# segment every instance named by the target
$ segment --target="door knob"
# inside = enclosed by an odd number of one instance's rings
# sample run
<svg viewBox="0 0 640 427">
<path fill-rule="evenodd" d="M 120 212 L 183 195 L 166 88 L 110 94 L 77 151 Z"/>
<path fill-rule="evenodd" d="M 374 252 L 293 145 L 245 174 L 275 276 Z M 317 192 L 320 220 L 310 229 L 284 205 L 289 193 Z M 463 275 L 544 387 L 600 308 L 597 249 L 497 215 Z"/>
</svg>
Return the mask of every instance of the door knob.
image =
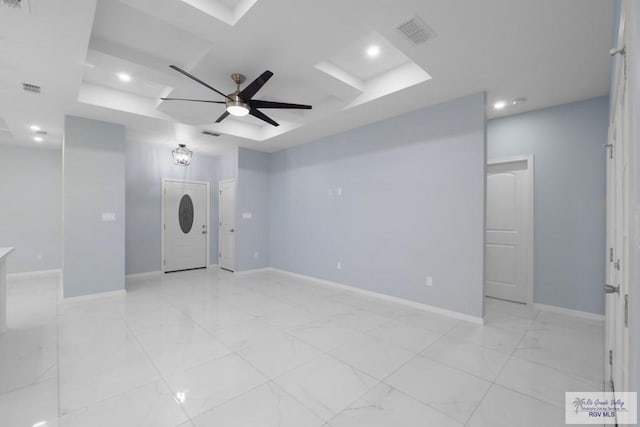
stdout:
<svg viewBox="0 0 640 427">
<path fill-rule="evenodd" d="M 605 285 L 604 290 L 605 294 L 615 293 L 619 294 L 620 290 L 619 286 L 614 286 L 606 284 Z"/>
<path fill-rule="evenodd" d="M 208 231 L 204 230 L 203 229 L 202 234 L 207 234 L 207 232 Z"/>
<path fill-rule="evenodd" d="M 232 232 L 236 231 L 233 229 L 228 230 L 231 232 Z"/>
</svg>

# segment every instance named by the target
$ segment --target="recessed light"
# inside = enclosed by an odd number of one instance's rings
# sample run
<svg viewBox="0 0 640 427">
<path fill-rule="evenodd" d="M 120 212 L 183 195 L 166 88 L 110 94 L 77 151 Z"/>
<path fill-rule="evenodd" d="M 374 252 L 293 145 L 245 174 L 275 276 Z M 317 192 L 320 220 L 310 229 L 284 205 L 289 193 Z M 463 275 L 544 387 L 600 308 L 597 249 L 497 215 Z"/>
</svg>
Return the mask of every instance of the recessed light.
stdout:
<svg viewBox="0 0 640 427">
<path fill-rule="evenodd" d="M 36 132 L 41 130 L 41 128 L 37 125 L 31 125 L 30 128 L 32 131 Z"/>
<path fill-rule="evenodd" d="M 34 141 L 38 143 L 42 143 L 43 142 L 43 138 L 39 136 L 37 136 L 33 138 Z"/>
<path fill-rule="evenodd" d="M 520 104 L 526 102 L 526 98 L 522 97 L 517 97 L 519 98 L 515 98 L 512 100 L 512 104 L 515 105 Z"/>
<path fill-rule="evenodd" d="M 374 58 L 380 55 L 381 51 L 380 47 L 376 45 L 372 45 L 367 48 L 366 52 L 369 57 Z"/>
<path fill-rule="evenodd" d="M 121 82 L 129 82 L 131 81 L 131 77 L 129 74 L 121 72 L 122 73 L 118 73 L 117 76 Z"/>
<path fill-rule="evenodd" d="M 506 107 L 507 103 L 506 101 L 496 101 L 493 106 L 495 110 L 500 110 Z"/>
</svg>

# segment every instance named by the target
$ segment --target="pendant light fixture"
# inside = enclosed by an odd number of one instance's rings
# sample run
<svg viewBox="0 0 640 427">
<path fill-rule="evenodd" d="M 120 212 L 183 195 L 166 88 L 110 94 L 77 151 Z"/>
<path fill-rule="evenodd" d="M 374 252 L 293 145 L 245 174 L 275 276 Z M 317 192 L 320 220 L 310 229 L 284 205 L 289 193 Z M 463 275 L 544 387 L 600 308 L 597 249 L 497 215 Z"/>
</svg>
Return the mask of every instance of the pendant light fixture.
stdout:
<svg viewBox="0 0 640 427">
<path fill-rule="evenodd" d="M 178 148 L 174 149 L 172 152 L 174 162 L 176 165 L 185 167 L 190 165 L 193 152 L 187 148 L 185 144 L 178 144 Z"/>
</svg>

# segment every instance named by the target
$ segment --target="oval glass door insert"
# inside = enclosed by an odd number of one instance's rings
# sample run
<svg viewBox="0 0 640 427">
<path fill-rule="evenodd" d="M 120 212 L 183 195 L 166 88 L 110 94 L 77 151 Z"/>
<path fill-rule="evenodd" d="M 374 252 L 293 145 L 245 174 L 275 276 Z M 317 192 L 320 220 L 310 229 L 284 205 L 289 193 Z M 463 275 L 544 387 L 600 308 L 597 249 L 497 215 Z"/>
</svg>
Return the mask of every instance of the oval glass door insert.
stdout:
<svg viewBox="0 0 640 427">
<path fill-rule="evenodd" d="M 179 203 L 178 212 L 178 216 L 179 224 L 181 229 L 184 234 L 188 234 L 191 230 L 193 225 L 194 217 L 194 208 L 193 203 L 191 198 L 188 194 L 184 194 Z"/>
</svg>

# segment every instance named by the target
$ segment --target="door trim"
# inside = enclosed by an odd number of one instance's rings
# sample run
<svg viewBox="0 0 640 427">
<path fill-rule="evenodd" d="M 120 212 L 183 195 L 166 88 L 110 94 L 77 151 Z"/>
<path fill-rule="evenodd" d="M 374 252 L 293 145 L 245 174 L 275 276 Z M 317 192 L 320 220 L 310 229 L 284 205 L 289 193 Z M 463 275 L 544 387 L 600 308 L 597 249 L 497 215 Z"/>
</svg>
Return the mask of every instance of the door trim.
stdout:
<svg viewBox="0 0 640 427">
<path fill-rule="evenodd" d="M 206 252 L 206 268 L 210 267 L 210 236 L 211 232 L 210 223 L 211 198 L 210 189 L 210 182 L 206 181 L 182 180 L 180 179 L 162 178 L 161 197 L 161 256 L 160 263 L 161 267 L 160 272 L 166 273 L 164 261 L 165 249 L 165 229 L 164 225 L 165 221 L 165 183 L 170 182 L 206 185 L 207 201 L 206 211 L 207 221 Z"/>
<path fill-rule="evenodd" d="M 218 223 L 217 227 L 218 233 L 218 249 L 217 264 L 221 269 L 235 273 L 236 264 L 235 266 L 236 257 L 234 253 L 234 263 L 233 270 L 229 270 L 225 268 L 220 267 L 222 244 L 222 235 L 220 218 L 222 217 L 222 205 L 220 202 L 221 185 L 223 184 L 234 183 L 235 198 L 234 198 L 237 202 L 237 191 L 236 178 L 228 178 L 230 179 L 218 180 Z M 237 222 L 237 215 L 233 222 Z M 237 223 L 234 228 L 237 230 Z M 234 241 L 236 235 L 234 232 Z M 234 207 L 234 212 L 236 213 Z M 234 246 L 235 249 L 235 243 Z"/>
<path fill-rule="evenodd" d="M 528 252 L 528 259 L 529 269 L 527 277 L 527 299 L 526 306 L 533 307 L 534 301 L 533 297 L 534 289 L 534 219 L 535 210 L 534 199 L 535 179 L 534 156 L 533 154 L 526 155 L 500 158 L 488 160 L 485 178 L 488 174 L 488 170 L 490 166 L 513 163 L 526 162 L 528 173 L 529 171 L 529 207 L 530 213 L 529 218 L 529 222 L 525 228 L 529 238 Z M 483 280 L 483 302 L 485 296 L 486 270 Z M 485 246 L 486 244 L 486 223 L 485 225 Z M 486 193 L 485 195 L 485 211 L 486 209 Z"/>
</svg>

